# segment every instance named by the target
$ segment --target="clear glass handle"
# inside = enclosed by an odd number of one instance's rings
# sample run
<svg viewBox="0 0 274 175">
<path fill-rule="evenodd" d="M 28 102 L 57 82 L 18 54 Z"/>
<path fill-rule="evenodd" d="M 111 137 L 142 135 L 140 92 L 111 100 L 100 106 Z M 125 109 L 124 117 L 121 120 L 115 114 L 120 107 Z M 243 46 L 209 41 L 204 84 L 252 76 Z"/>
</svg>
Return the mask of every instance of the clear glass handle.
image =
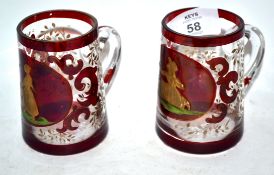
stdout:
<svg viewBox="0 0 274 175">
<path fill-rule="evenodd" d="M 121 39 L 118 33 L 114 28 L 107 26 L 103 26 L 99 27 L 99 37 L 98 37 L 100 53 L 100 58 L 102 62 L 103 66 L 103 73 L 104 87 L 106 94 L 107 94 L 112 84 L 118 70 L 120 62 L 121 52 Z M 106 61 L 106 63 L 109 63 L 105 66 L 104 66 Z"/>
<path fill-rule="evenodd" d="M 245 73 L 244 77 L 245 93 L 246 94 L 249 90 L 252 84 L 253 84 L 259 73 L 261 68 L 264 55 L 265 47 L 265 41 L 262 32 L 257 28 L 251 25 L 247 24 L 245 26 L 245 36 L 247 39 L 245 46 L 245 53 L 244 57 L 245 63 Z"/>
</svg>

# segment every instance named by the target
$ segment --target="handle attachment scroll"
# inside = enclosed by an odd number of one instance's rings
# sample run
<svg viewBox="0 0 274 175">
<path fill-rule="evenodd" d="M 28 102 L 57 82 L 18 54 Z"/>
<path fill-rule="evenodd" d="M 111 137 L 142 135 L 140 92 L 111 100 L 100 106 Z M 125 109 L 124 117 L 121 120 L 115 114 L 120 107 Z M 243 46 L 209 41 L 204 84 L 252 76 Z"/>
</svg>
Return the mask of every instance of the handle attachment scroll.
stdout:
<svg viewBox="0 0 274 175">
<path fill-rule="evenodd" d="M 103 62 L 108 62 L 108 64 L 105 69 L 103 63 L 103 80 L 104 86 L 103 84 L 106 94 L 107 94 L 112 84 L 118 70 L 120 62 L 121 54 L 121 39 L 118 33 L 114 28 L 107 26 L 101 26 L 98 28 L 99 36 L 98 36 L 100 55 L 102 63 Z"/>
<path fill-rule="evenodd" d="M 264 55 L 265 47 L 265 41 L 262 32 L 257 28 L 251 25 L 247 24 L 245 26 L 245 36 L 247 39 L 247 41 L 245 45 L 245 56 L 244 54 L 245 63 L 247 63 L 246 60 L 249 60 L 248 64 L 245 64 L 244 84 L 245 88 L 244 87 L 245 94 L 248 92 L 253 83 L 257 77 L 259 73 L 261 68 Z"/>
</svg>

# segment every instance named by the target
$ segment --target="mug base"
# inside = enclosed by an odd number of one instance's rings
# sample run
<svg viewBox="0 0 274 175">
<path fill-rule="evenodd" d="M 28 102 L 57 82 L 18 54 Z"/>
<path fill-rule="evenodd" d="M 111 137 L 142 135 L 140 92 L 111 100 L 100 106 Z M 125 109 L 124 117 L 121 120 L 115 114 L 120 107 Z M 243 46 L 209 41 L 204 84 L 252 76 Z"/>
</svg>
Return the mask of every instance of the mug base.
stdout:
<svg viewBox="0 0 274 175">
<path fill-rule="evenodd" d="M 42 153 L 53 155 L 69 155 L 78 153 L 86 151 L 96 146 L 104 140 L 107 134 L 108 130 L 108 125 L 107 120 L 104 125 L 89 138 L 88 139 L 78 143 L 67 145 L 53 145 L 44 143 L 35 138 L 34 135 L 28 132 L 27 128 L 24 128 L 24 124 L 23 127 L 23 138 L 27 145 L 28 145 L 33 149 Z"/>
<path fill-rule="evenodd" d="M 225 138 L 223 140 L 211 142 L 204 142 L 206 143 L 198 142 L 192 142 L 183 140 L 179 138 L 178 138 L 176 133 L 166 126 L 158 119 L 157 120 L 156 127 L 156 131 L 160 139 L 167 145 L 177 150 L 184 152 L 198 154 L 209 154 L 221 152 L 233 147 L 234 146 L 241 140 L 243 133 L 243 121 L 236 129 L 235 127 L 234 131 Z"/>
</svg>

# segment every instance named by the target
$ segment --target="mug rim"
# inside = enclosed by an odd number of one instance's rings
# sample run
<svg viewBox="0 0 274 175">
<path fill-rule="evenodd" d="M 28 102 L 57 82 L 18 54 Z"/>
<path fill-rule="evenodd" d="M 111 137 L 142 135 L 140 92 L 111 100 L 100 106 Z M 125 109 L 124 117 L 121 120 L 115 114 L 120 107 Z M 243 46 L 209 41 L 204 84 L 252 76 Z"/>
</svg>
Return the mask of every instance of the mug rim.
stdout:
<svg viewBox="0 0 274 175">
<path fill-rule="evenodd" d="M 206 36 L 193 36 L 180 33 L 173 30 L 167 26 L 167 23 L 182 13 L 195 8 L 201 8 L 199 7 L 192 7 L 188 8 L 184 8 L 176 10 L 173 11 L 167 14 L 162 20 L 162 35 L 167 39 L 178 44 L 195 47 L 211 47 L 225 45 L 233 42 L 237 40 L 238 40 L 244 36 L 244 26 L 245 28 L 244 20 L 238 15 L 232 12 L 225 10 L 221 9 L 217 9 L 220 18 L 223 18 L 232 22 L 238 26 L 238 27 L 235 31 L 228 33 L 224 35 Z"/>
<path fill-rule="evenodd" d="M 97 19 L 93 16 L 87 13 L 80 11 L 75 10 L 59 9 L 55 10 L 51 10 L 43 11 L 36 13 L 30 15 L 21 20 L 17 26 L 17 33 L 18 41 L 24 46 L 28 48 L 40 51 L 53 52 L 59 52 L 72 50 L 77 49 L 84 47 L 88 45 L 98 38 L 98 24 Z M 30 37 L 23 33 L 23 29 L 29 25 L 38 21 L 46 19 L 50 19 L 51 18 L 62 18 L 75 19 L 80 20 L 89 24 L 92 28 L 85 33 L 79 36 L 69 39 L 58 41 L 41 40 Z"/>
</svg>

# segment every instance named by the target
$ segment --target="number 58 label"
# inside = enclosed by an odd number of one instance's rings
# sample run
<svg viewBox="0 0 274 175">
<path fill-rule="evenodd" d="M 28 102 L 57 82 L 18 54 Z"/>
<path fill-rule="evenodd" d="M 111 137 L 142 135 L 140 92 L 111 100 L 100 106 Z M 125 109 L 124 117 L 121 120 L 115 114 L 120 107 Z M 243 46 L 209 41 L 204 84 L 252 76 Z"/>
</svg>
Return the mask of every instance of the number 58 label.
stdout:
<svg viewBox="0 0 274 175">
<path fill-rule="evenodd" d="M 177 32 L 188 35 L 195 36 L 215 35 L 219 35 L 221 32 L 221 27 L 219 19 L 218 11 L 219 10 L 215 9 L 195 8 L 193 9 L 185 12 L 177 16 L 168 23 L 168 27 Z"/>
<path fill-rule="evenodd" d="M 197 22 L 189 24 L 187 26 L 187 32 L 190 33 L 201 31 L 201 29 L 200 22 Z"/>
</svg>

